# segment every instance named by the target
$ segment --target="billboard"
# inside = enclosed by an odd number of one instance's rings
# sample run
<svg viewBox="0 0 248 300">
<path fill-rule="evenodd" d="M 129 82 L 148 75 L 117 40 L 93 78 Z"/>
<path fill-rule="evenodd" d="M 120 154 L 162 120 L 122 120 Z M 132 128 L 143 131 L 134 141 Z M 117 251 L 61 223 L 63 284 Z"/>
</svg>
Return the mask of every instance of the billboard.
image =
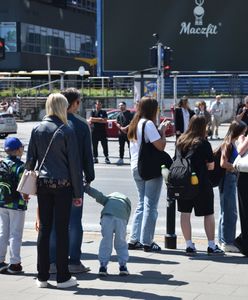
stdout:
<svg viewBox="0 0 248 300">
<path fill-rule="evenodd" d="M 247 46 L 248 27 L 244 25 L 248 10 L 248 1 L 244 0 L 155 0 L 98 0 L 98 46 L 98 59 L 102 73 L 115 72 L 124 73 L 149 68 L 149 50 L 156 42 L 152 35 L 158 32 L 161 43 L 173 49 L 173 69 L 179 71 L 248 71 L 246 44 Z"/>
</svg>

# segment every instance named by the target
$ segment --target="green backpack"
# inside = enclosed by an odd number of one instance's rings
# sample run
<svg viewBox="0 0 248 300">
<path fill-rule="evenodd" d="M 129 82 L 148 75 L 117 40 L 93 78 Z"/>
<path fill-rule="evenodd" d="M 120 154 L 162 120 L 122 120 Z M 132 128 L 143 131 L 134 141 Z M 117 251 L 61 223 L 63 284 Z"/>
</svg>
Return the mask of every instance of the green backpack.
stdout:
<svg viewBox="0 0 248 300">
<path fill-rule="evenodd" d="M 0 192 L 1 198 L 0 202 L 5 202 L 3 203 L 8 204 L 14 201 L 19 199 L 20 195 L 16 190 L 18 185 L 18 176 L 17 174 L 18 166 L 15 171 L 14 165 L 16 164 L 16 163 L 10 160 L 5 160 L 0 162 Z"/>
</svg>

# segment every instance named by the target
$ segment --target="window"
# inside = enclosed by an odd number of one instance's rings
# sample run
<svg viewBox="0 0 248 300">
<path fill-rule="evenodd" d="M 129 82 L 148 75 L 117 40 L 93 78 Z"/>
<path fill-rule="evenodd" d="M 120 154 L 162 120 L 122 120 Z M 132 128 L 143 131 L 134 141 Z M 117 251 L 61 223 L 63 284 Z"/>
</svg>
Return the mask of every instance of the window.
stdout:
<svg viewBox="0 0 248 300">
<path fill-rule="evenodd" d="M 0 37 L 5 39 L 5 51 L 8 52 L 15 52 L 17 51 L 17 47 L 16 28 L 16 23 L 14 22 L 0 22 Z"/>
<path fill-rule="evenodd" d="M 95 39 L 88 35 L 78 34 L 70 32 L 64 31 L 29 24 L 21 23 L 21 47 L 23 52 L 30 52 L 44 54 L 48 52 L 54 55 L 63 56 L 77 56 L 90 58 L 95 57 Z"/>
</svg>

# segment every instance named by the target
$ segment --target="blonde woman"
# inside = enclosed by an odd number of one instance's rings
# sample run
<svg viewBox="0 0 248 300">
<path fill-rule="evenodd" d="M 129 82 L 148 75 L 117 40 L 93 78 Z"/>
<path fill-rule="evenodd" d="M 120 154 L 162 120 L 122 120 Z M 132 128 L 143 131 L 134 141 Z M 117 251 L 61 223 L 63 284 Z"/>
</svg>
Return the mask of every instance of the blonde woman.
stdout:
<svg viewBox="0 0 248 300">
<path fill-rule="evenodd" d="M 57 250 L 57 288 L 65 288 L 77 285 L 76 278 L 72 277 L 68 270 L 68 249 L 69 245 L 68 238 L 68 230 L 72 200 L 77 205 L 82 205 L 81 192 L 81 185 L 82 177 L 80 172 L 78 147 L 74 131 L 67 125 L 67 113 L 68 103 L 65 97 L 61 94 L 49 94 L 46 103 L 46 116 L 39 125 L 32 130 L 27 156 L 27 169 L 34 170 L 36 166 L 40 168 L 40 172 L 37 189 L 37 193 L 40 222 L 38 240 L 38 276 L 36 282 L 37 286 L 43 288 L 48 286 L 47 280 L 49 279 L 49 240 L 53 222 L 55 223 Z M 42 161 L 48 148 L 49 149 L 43 163 Z"/>
</svg>

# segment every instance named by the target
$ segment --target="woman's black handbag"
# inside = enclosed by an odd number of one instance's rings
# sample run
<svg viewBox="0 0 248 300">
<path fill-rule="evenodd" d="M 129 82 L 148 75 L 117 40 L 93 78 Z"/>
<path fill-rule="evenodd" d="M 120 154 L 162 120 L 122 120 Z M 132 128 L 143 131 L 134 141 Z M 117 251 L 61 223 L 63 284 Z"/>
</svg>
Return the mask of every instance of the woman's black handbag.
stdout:
<svg viewBox="0 0 248 300">
<path fill-rule="evenodd" d="M 143 180 L 149 180 L 161 176 L 161 166 L 164 165 L 169 169 L 172 163 L 172 160 L 169 154 L 164 151 L 161 151 L 156 148 L 153 144 L 149 142 L 147 143 L 145 142 L 144 133 L 145 126 L 147 121 L 146 120 L 143 124 L 142 129 L 142 139 L 139 152 L 138 161 L 138 172 L 140 176 Z"/>
</svg>

